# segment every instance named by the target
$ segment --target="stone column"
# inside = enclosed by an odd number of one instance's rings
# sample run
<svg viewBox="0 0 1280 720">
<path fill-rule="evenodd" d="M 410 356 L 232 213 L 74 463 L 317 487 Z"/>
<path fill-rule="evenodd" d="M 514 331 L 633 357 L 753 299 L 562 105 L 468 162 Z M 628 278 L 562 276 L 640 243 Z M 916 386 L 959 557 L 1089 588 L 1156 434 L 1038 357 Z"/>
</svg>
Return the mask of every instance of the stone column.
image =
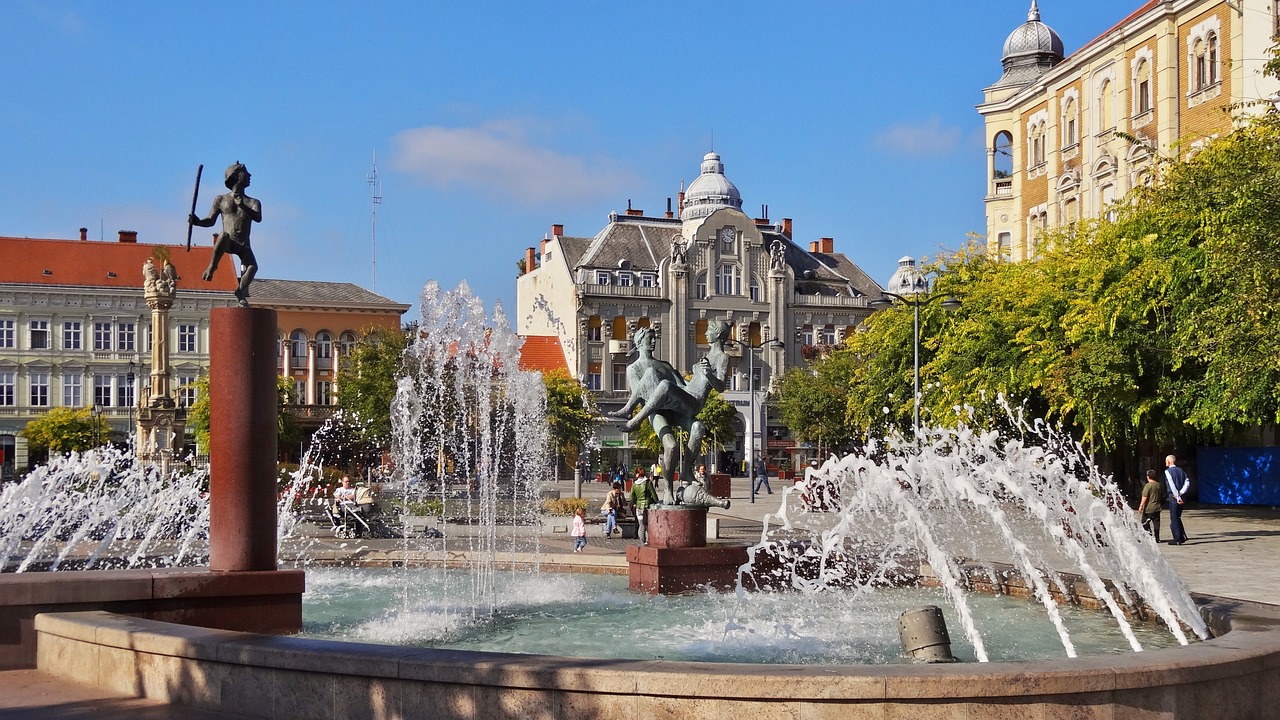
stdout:
<svg viewBox="0 0 1280 720">
<path fill-rule="evenodd" d="M 305 391 L 306 398 L 305 399 L 307 405 L 314 405 L 316 400 L 316 381 L 317 377 L 316 360 L 316 341 L 313 339 L 307 342 L 308 355 L 307 358 L 307 373 Z"/>
<path fill-rule="evenodd" d="M 216 571 L 275 570 L 277 565 L 276 542 L 277 407 L 276 374 L 273 358 L 277 328 L 275 310 L 249 307 L 214 308 L 211 313 L 210 394 L 210 492 L 211 502 L 210 567 Z"/>
</svg>

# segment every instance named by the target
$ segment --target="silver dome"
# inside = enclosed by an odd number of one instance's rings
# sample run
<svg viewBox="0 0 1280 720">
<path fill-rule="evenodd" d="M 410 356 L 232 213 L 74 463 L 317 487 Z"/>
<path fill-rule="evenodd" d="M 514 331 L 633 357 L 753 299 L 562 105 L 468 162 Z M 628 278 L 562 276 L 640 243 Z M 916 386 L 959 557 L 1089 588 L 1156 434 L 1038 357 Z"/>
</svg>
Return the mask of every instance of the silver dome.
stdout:
<svg viewBox="0 0 1280 720">
<path fill-rule="evenodd" d="M 736 187 L 724 174 L 724 167 L 719 155 L 713 151 L 704 156 L 699 177 L 694 180 L 686 190 L 684 203 L 680 216 L 682 221 L 705 217 L 722 208 L 729 207 L 741 210 L 742 204 L 741 195 Z"/>
<path fill-rule="evenodd" d="M 1002 56 L 1004 72 L 1000 80 L 992 87 L 1019 86 L 1032 82 L 1064 59 L 1064 45 L 1056 32 L 1040 21 L 1040 14 L 1036 0 L 1032 0 L 1027 21 L 1012 32 L 1005 41 Z"/>
<path fill-rule="evenodd" d="M 1014 56 L 1045 53 L 1055 55 L 1059 58 L 1064 57 L 1064 46 L 1058 34 L 1048 26 L 1041 22 L 1037 2 L 1033 0 L 1027 22 L 1013 31 L 1006 40 L 1003 47 L 1002 59 L 1008 59 Z"/>
<path fill-rule="evenodd" d="M 890 278 L 886 286 L 886 291 L 906 298 L 929 290 L 928 281 L 918 270 L 915 259 L 909 256 L 903 256 L 898 262 L 898 267 Z"/>
</svg>

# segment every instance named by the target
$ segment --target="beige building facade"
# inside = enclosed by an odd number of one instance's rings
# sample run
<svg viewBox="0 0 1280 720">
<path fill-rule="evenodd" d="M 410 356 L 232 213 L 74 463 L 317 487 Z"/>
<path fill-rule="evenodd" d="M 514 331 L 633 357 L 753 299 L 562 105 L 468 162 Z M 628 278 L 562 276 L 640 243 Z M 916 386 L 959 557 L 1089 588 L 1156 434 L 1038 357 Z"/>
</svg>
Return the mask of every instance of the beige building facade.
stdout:
<svg viewBox="0 0 1280 720">
<path fill-rule="evenodd" d="M 1037 257 L 1041 231 L 1086 218 L 1100 218 L 1131 189 L 1150 181 L 1157 157 L 1186 156 L 1204 143 L 1230 131 L 1248 116 L 1266 111 L 1280 100 L 1280 83 L 1261 72 L 1280 33 L 1280 0 L 1149 0 L 1080 49 L 1066 56 L 1059 36 L 1041 20 L 1038 2 L 1032 0 L 1027 21 L 1009 35 L 1002 52 L 1003 76 L 984 90 L 984 102 L 977 106 L 985 121 L 987 145 L 987 250 L 1017 262 Z M 1065 2 L 1060 12 L 1072 11 Z"/>
</svg>

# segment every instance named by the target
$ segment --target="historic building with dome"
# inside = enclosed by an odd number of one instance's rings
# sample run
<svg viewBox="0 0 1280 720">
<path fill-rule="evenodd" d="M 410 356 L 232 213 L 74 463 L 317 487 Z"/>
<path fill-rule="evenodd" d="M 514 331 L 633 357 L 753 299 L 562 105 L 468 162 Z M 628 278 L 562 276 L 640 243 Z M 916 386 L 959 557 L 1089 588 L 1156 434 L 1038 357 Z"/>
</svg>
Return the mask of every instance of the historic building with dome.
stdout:
<svg viewBox="0 0 1280 720">
<path fill-rule="evenodd" d="M 1042 21 L 1038 1 L 1032 0 L 1026 22 L 1014 29 L 1003 45 L 1001 77 L 984 90 L 984 101 L 977 107 L 985 120 L 987 144 L 987 241 L 989 250 L 1016 261 L 1036 257 L 1040 230 L 1102 215 L 1132 188 L 1148 181 L 1155 158 L 1191 153 L 1207 140 L 1230 131 L 1241 118 L 1265 111 L 1280 100 L 1280 84 L 1261 73 L 1280 32 L 1280 3 L 1276 0 L 1149 0 L 1080 49 L 1067 56 L 1060 36 Z M 1073 12 L 1070 2 L 1054 0 L 1057 12 Z"/>
<path fill-rule="evenodd" d="M 753 387 L 758 407 L 772 381 L 787 368 L 802 363 L 841 341 L 872 312 L 866 301 L 881 294 L 881 287 L 845 255 L 835 251 L 833 237 L 822 237 L 803 245 L 794 240 L 792 219 L 769 220 L 766 205 L 757 219 L 743 212 L 742 194 L 726 175 L 719 154 L 705 154 L 698 177 L 656 216 L 629 206 L 624 213 L 610 213 L 606 226 L 591 235 L 567 234 L 563 225 L 554 225 L 538 247 L 528 247 L 517 284 L 517 332 L 524 337 L 558 340 L 570 373 L 583 380 L 604 412 L 619 408 L 627 398 L 626 373 L 634 330 L 652 326 L 659 342 L 655 355 L 687 373 L 706 350 L 705 334 L 708 320 L 728 321 L 736 342 L 730 352 L 738 357 L 724 397 L 739 409 L 746 431 Z M 807 458 L 808 448 L 796 448 L 782 427 L 756 423 L 756 449 L 768 448 L 770 466 L 784 467 Z M 605 448 L 604 463 L 630 462 L 630 438 L 608 422 L 596 431 Z M 742 443 L 727 450 L 736 463 L 745 459 Z M 772 338 L 784 341 L 782 347 L 767 342 Z"/>
</svg>

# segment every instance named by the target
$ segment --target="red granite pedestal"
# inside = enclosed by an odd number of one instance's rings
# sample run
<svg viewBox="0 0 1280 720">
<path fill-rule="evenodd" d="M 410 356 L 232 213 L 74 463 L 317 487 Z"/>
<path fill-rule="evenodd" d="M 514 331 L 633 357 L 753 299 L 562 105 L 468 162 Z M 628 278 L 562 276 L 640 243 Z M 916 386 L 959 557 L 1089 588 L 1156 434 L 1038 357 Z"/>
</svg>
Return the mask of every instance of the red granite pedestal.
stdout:
<svg viewBox="0 0 1280 720">
<path fill-rule="evenodd" d="M 738 568 L 748 560 L 746 546 L 718 545 L 706 546 L 707 507 L 684 508 L 674 507 L 649 510 L 648 545 L 628 546 L 626 555 L 629 567 L 629 586 L 631 590 L 656 594 L 677 594 L 698 591 L 709 585 L 717 589 L 730 589 L 736 586 Z"/>
</svg>

